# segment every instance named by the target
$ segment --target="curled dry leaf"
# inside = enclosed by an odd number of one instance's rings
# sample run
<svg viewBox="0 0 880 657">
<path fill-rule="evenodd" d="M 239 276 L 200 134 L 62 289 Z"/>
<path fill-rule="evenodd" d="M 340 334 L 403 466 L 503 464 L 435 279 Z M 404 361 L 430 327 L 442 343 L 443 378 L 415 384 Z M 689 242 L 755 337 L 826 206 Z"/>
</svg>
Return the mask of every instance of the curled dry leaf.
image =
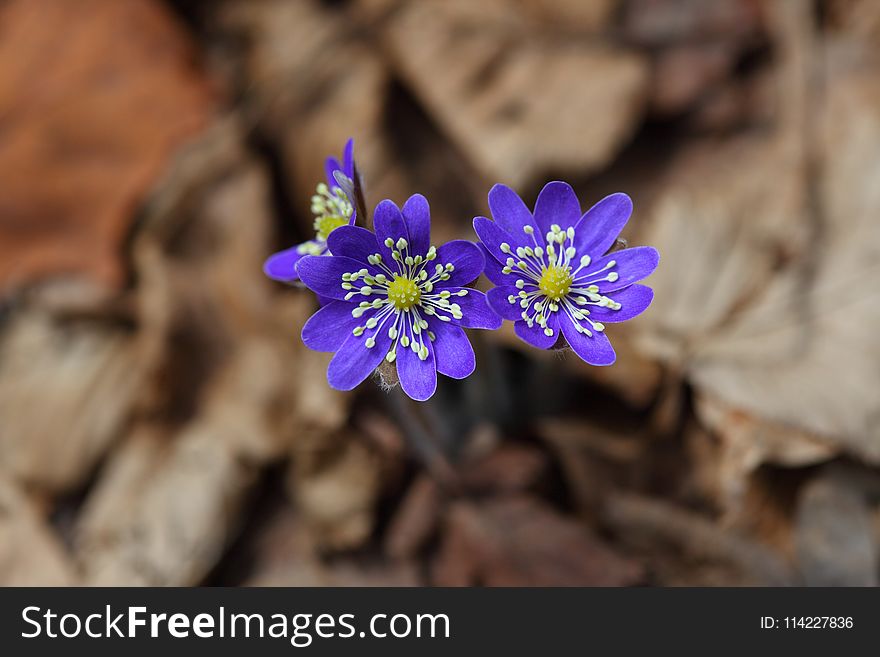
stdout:
<svg viewBox="0 0 880 657">
<path fill-rule="evenodd" d="M 700 417 L 707 425 L 718 428 L 723 437 L 714 484 L 718 487 L 719 498 L 730 511 L 734 510 L 746 491 L 748 475 L 765 462 L 790 467 L 802 467 L 827 461 L 838 452 L 832 441 L 815 434 L 782 424 L 760 419 L 754 415 L 732 407 L 709 394 L 698 393 L 697 406 Z"/>
<path fill-rule="evenodd" d="M 880 179 L 880 164 L 875 156 L 880 144 L 880 88 L 876 54 L 867 59 L 846 48 L 831 51 L 829 62 L 831 82 L 822 111 L 823 147 L 819 187 L 820 223 L 816 250 L 809 254 L 807 276 L 795 269 L 777 277 L 761 296 L 728 325 L 727 335 L 706 354 L 706 362 L 694 376 L 698 384 L 732 404 L 762 417 L 821 435 L 842 448 L 874 462 L 880 462 L 880 400 L 875 393 L 880 387 L 880 371 L 875 365 L 880 359 L 880 307 L 876 283 L 880 281 L 880 234 L 875 220 L 880 209 L 880 196 L 873 181 Z"/>
<path fill-rule="evenodd" d="M 105 522 L 93 521 L 88 511 L 79 530 L 78 555 L 87 583 L 95 585 L 128 585 L 177 586 L 198 584 L 217 562 L 227 544 L 238 530 L 239 512 L 245 495 L 254 481 L 256 471 L 227 446 L 239 439 L 228 435 L 229 429 L 211 418 L 205 418 L 187 427 L 175 440 L 173 447 L 145 452 L 134 442 L 108 465 L 108 470 L 89 501 L 97 509 L 106 508 L 114 497 L 125 501 L 123 515 L 111 517 L 104 511 Z M 125 478 L 118 470 L 149 468 L 152 475 L 144 480 Z M 150 453 L 156 459 L 151 463 L 135 463 Z M 125 454 L 128 449 L 138 450 L 133 456 Z"/>
<path fill-rule="evenodd" d="M 128 327 L 92 320 L 59 320 L 40 308 L 24 308 L 5 329 L 0 346 L 0 469 L 19 480 L 46 491 L 63 492 L 82 485 L 106 451 L 120 436 L 146 380 L 146 363 L 140 359 L 132 330 Z"/>
<path fill-rule="evenodd" d="M 227 120 L 216 125 L 182 153 L 169 175 L 155 191 L 133 246 L 138 278 L 138 337 L 140 350 L 149 360 L 149 379 L 136 425 L 120 449 L 110 455 L 88 497 L 77 528 L 77 555 L 89 584 L 194 585 L 204 580 L 239 530 L 244 505 L 262 466 L 285 451 L 283 425 L 290 393 L 282 342 L 267 334 L 262 321 L 270 306 L 270 288 L 259 268 L 265 255 L 268 221 L 266 175 L 245 154 L 236 124 Z M 242 217 L 247 217 L 247 230 L 242 230 Z"/>
<path fill-rule="evenodd" d="M 658 205 L 650 240 L 664 255 L 664 264 L 652 279 L 658 301 L 642 323 L 641 347 L 673 364 L 695 384 L 699 393 L 751 416 L 749 437 L 733 436 L 732 441 L 752 444 L 752 467 L 764 459 L 796 463 L 820 457 L 822 442 L 880 463 L 880 398 L 880 370 L 875 366 L 880 358 L 880 306 L 877 302 L 879 235 L 875 225 L 880 201 L 874 181 L 880 178 L 876 149 L 880 148 L 880 89 L 876 56 L 847 45 L 830 48 L 826 65 L 830 86 L 819 109 L 822 128 L 815 202 L 808 205 L 806 170 L 784 159 L 791 154 L 772 143 L 720 147 L 701 167 L 685 162 L 679 172 L 690 177 L 672 185 Z M 743 423 L 717 422 L 730 416 L 713 402 L 700 404 L 705 419 L 724 436 L 743 429 Z M 786 426 L 794 428 L 784 440 L 774 439 L 772 447 L 760 434 L 780 436 Z M 795 231 L 794 226 L 808 227 L 807 233 Z"/>
<path fill-rule="evenodd" d="M 466 0 L 431 0 L 415 3 L 400 3 L 383 29 L 391 61 L 429 113 L 471 163 L 486 179 L 503 181 L 514 186 L 530 183 L 535 175 L 548 169 L 585 172 L 604 166 L 632 135 L 643 109 L 648 78 L 646 65 L 638 55 L 575 39 L 563 39 L 561 33 L 541 33 L 530 26 L 519 2 L 514 10 L 507 2 L 472 3 Z"/>
</svg>

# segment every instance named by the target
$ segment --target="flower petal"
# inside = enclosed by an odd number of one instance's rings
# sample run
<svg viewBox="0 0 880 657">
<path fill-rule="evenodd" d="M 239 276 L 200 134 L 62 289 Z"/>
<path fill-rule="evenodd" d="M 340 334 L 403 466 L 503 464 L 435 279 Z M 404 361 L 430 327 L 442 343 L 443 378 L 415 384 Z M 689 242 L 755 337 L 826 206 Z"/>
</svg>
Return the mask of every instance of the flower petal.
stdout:
<svg viewBox="0 0 880 657">
<path fill-rule="evenodd" d="M 463 316 L 461 320 L 452 319 L 450 323 L 467 328 L 488 329 L 492 330 L 500 328 L 503 320 L 491 309 L 483 292 L 471 288 L 457 287 L 445 287 L 441 289 L 447 290 L 454 295 L 458 292 L 466 290 L 467 294 L 463 296 L 456 296 L 449 300 L 459 305 Z"/>
<path fill-rule="evenodd" d="M 642 285 L 634 284 L 630 286 L 612 294 L 611 298 L 623 306 L 618 310 L 612 310 L 608 308 L 592 306 L 588 307 L 591 320 L 606 323 L 624 322 L 640 314 L 650 306 L 654 296 L 652 288 Z"/>
<path fill-rule="evenodd" d="M 580 276 L 575 280 L 575 284 L 580 284 L 581 279 L 588 281 L 595 279 L 601 293 L 605 294 L 622 289 L 649 276 L 655 270 L 659 263 L 659 254 L 655 248 L 646 246 L 639 246 L 611 253 L 593 262 L 587 269 L 592 272 L 597 272 L 613 261 L 615 265 L 607 271 L 619 274 L 615 281 L 598 281 L 597 278 L 604 278 L 604 276 L 591 276 L 587 278 Z"/>
<path fill-rule="evenodd" d="M 503 266 L 490 252 L 482 243 L 478 243 L 478 247 L 484 255 L 485 262 L 484 273 L 489 280 L 496 285 L 515 285 L 516 280 L 521 277 L 514 274 L 505 274 L 502 270 Z"/>
<path fill-rule="evenodd" d="M 296 263 L 304 256 L 298 250 L 299 245 L 293 247 L 271 255 L 264 263 L 263 268 L 264 273 L 272 279 L 284 282 L 291 282 L 299 279 L 296 269 Z"/>
<path fill-rule="evenodd" d="M 524 225 L 530 225 L 537 230 L 537 225 L 531 212 L 516 192 L 504 184 L 495 184 L 488 194 L 488 202 L 492 216 L 496 224 L 513 235 L 522 235 Z"/>
<path fill-rule="evenodd" d="M 539 194 L 535 208 L 534 216 L 542 238 L 550 229 L 551 225 L 556 224 L 563 230 L 575 225 L 581 217 L 580 206 L 576 194 L 569 184 L 559 181 L 554 181 L 546 184 Z"/>
<path fill-rule="evenodd" d="M 582 216 L 575 227 L 575 235 L 574 246 L 579 256 L 588 255 L 595 257 L 604 255 L 613 245 L 632 213 L 633 205 L 629 196 L 623 193 L 615 193 L 604 198 L 597 203 Z"/>
<path fill-rule="evenodd" d="M 365 228 L 354 226 L 340 226 L 331 232 L 327 240 L 328 247 L 331 254 L 350 258 L 366 265 L 368 256 L 379 252 L 375 234 Z"/>
<path fill-rule="evenodd" d="M 436 337 L 433 343 L 434 356 L 438 372 L 455 379 L 462 379 L 472 374 L 476 367 L 474 350 L 465 332 L 462 328 L 440 321 L 435 318 L 428 318 L 429 327 Z"/>
<path fill-rule="evenodd" d="M 354 172 L 353 147 L 353 138 L 349 138 L 346 143 L 343 150 L 342 172 L 349 178 L 353 178 Z"/>
<path fill-rule="evenodd" d="M 327 185 L 331 188 L 338 186 L 333 173 L 338 170 L 342 170 L 342 165 L 336 157 L 331 156 L 326 158 L 325 163 L 325 173 Z"/>
<path fill-rule="evenodd" d="M 329 365 L 327 375 L 330 386 L 338 390 L 350 390 L 354 388 L 367 378 L 381 363 L 388 351 L 391 340 L 387 334 L 387 330 L 380 329 L 372 334 L 376 341 L 375 345 L 370 348 L 365 347 L 366 335 L 356 336 L 349 334 L 332 359 Z"/>
<path fill-rule="evenodd" d="M 413 256 L 419 255 L 426 256 L 430 245 L 430 209 L 426 198 L 420 194 L 414 194 L 407 200 L 402 209 L 402 213 L 407 226 L 410 241 L 409 254 Z"/>
<path fill-rule="evenodd" d="M 384 263 L 394 272 L 398 267 L 392 256 L 392 250 L 383 243 L 389 237 L 396 243 L 401 237 L 409 242 L 409 234 L 402 214 L 397 206 L 392 201 L 385 199 L 375 207 L 373 218 L 375 232 L 378 243 L 379 251 L 382 255 Z"/>
<path fill-rule="evenodd" d="M 592 338 L 578 332 L 574 324 L 567 316 L 560 320 L 562 332 L 573 351 L 583 360 L 589 364 L 599 366 L 612 365 L 617 357 L 608 337 L 603 332 L 592 332 Z"/>
<path fill-rule="evenodd" d="M 446 286 L 463 286 L 474 282 L 484 270 L 485 260 L 483 254 L 475 244 L 466 240 L 453 240 L 437 248 L 437 256 L 436 263 L 445 265 L 451 263 L 454 267 L 448 280 L 442 283 Z M 430 274 L 432 272 L 431 265 L 428 265 Z"/>
<path fill-rule="evenodd" d="M 401 387 L 408 396 L 417 401 L 424 401 L 430 398 L 436 390 L 437 384 L 437 374 L 433 346 L 424 332 L 424 343 L 428 350 L 428 355 L 425 360 L 421 360 L 416 352 L 412 350 L 411 346 L 405 348 L 398 345 L 396 352 L 397 372 Z M 410 325 L 403 331 L 409 338 L 412 345 L 421 345 L 419 337 L 414 335 Z"/>
<path fill-rule="evenodd" d="M 484 217 L 476 217 L 473 221 L 473 227 L 481 241 L 493 257 L 501 263 L 505 262 L 510 255 L 501 250 L 501 245 L 506 243 L 513 249 L 533 245 L 530 237 L 521 232 L 518 236 L 512 235 L 495 223 Z"/>
<path fill-rule="evenodd" d="M 297 264 L 297 271 L 303 283 L 317 294 L 339 300 L 343 300 L 348 291 L 342 288 L 342 274 L 355 272 L 366 267 L 363 263 L 343 256 L 304 256 Z M 367 266 L 368 271 L 375 272 L 371 267 Z"/>
<path fill-rule="evenodd" d="M 512 304 L 508 301 L 510 296 L 518 297 L 519 289 L 514 286 L 507 285 L 505 286 L 498 286 L 488 291 L 487 296 L 487 300 L 490 306 L 498 315 L 504 319 L 514 321 L 521 321 L 523 309 L 519 306 L 519 299 Z"/>
<path fill-rule="evenodd" d="M 342 301 L 330 301 L 307 320 L 302 330 L 302 340 L 307 347 L 316 351 L 331 352 L 337 351 L 342 345 L 355 327 L 363 323 L 377 311 L 373 309 L 368 309 L 361 318 L 354 318 L 351 312 L 358 304 Z"/>
<path fill-rule="evenodd" d="M 540 349 L 549 349 L 555 344 L 559 336 L 558 327 L 559 323 L 558 312 L 552 313 L 548 319 L 548 328 L 553 329 L 553 333 L 550 337 L 544 333 L 544 329 L 535 323 L 530 328 L 524 320 L 515 321 L 514 327 L 516 335 L 526 342 Z"/>
</svg>

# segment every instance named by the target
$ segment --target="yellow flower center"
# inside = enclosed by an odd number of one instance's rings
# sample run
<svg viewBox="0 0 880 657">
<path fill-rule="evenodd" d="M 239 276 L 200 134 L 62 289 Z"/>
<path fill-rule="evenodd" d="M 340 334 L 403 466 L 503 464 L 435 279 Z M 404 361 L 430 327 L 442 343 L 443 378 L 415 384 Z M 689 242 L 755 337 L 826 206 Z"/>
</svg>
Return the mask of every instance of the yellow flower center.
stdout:
<svg viewBox="0 0 880 657">
<path fill-rule="evenodd" d="M 314 222 L 314 226 L 318 239 L 325 241 L 332 231 L 341 226 L 348 224 L 349 218 L 336 215 L 317 216 Z"/>
<path fill-rule="evenodd" d="M 541 276 L 538 282 L 538 286 L 542 293 L 547 296 L 550 300 L 558 301 L 567 295 L 574 280 L 569 267 L 563 267 L 552 265 L 543 269 Z"/>
<path fill-rule="evenodd" d="M 393 281 L 388 285 L 387 294 L 389 301 L 393 304 L 396 309 L 403 311 L 407 310 L 418 304 L 421 299 L 421 291 L 414 280 L 404 277 L 395 277 Z"/>
</svg>

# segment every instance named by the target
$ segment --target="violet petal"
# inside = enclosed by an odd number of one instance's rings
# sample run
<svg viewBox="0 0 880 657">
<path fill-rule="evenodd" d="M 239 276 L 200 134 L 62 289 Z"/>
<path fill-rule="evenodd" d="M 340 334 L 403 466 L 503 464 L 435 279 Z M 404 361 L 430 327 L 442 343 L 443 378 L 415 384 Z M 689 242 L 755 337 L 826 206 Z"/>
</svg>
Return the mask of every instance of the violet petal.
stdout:
<svg viewBox="0 0 880 657">
<path fill-rule="evenodd" d="M 557 224 L 564 231 L 568 228 L 574 226 L 581 219 L 581 209 L 576 195 L 570 184 L 559 181 L 554 181 L 546 184 L 539 194 L 535 208 L 535 221 L 539 229 L 540 240 L 549 232 L 552 225 Z"/>
</svg>

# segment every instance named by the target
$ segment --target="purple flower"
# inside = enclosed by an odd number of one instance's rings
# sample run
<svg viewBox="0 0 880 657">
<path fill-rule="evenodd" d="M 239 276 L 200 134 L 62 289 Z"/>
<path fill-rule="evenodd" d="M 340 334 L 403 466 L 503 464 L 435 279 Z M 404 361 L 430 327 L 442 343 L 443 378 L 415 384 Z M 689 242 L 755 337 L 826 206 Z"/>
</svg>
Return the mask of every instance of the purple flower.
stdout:
<svg viewBox="0 0 880 657">
<path fill-rule="evenodd" d="M 626 194 L 618 193 L 606 197 L 582 215 L 579 203 L 572 188 L 564 182 L 550 182 L 541 190 L 533 214 L 514 191 L 503 185 L 495 185 L 489 194 L 489 204 L 494 222 L 484 217 L 474 218 L 474 226 L 486 255 L 486 275 L 496 286 L 487 295 L 491 307 L 504 319 L 513 320 L 516 334 L 531 345 L 545 350 L 562 343 L 560 334 L 580 358 L 593 365 L 611 365 L 615 360 L 615 352 L 604 332 L 605 324 L 625 321 L 643 312 L 653 300 L 653 289 L 635 283 L 650 275 L 658 265 L 660 254 L 652 247 L 636 247 L 607 254 L 631 214 L 632 202 Z"/>
<path fill-rule="evenodd" d="M 263 265 L 264 273 L 271 278 L 284 282 L 293 282 L 299 278 L 296 269 L 296 263 L 306 255 L 323 255 L 327 253 L 327 237 L 338 227 L 355 224 L 356 214 L 352 201 L 340 185 L 337 177 L 342 176 L 346 180 L 350 180 L 354 177 L 353 140 L 349 139 L 345 144 L 342 164 L 333 156 L 327 158 L 325 162 L 326 183 L 319 183 L 311 200 L 311 211 L 315 217 L 314 222 L 315 238 L 270 256 Z"/>
<path fill-rule="evenodd" d="M 306 322 L 302 332 L 303 342 L 313 350 L 335 352 L 328 369 L 328 381 L 333 388 L 349 391 L 366 379 L 384 361 L 395 363 L 401 387 L 412 399 L 422 401 L 431 397 L 437 386 L 437 372 L 453 378 L 465 378 L 475 370 L 475 355 L 463 328 L 498 329 L 502 320 L 491 310 L 483 293 L 464 286 L 478 278 L 484 267 L 484 256 L 475 244 L 462 240 L 451 241 L 437 248 L 430 245 L 430 214 L 427 200 L 419 194 L 410 197 L 401 210 L 390 200 L 382 201 L 374 211 L 375 234 L 357 226 L 343 226 L 329 234 L 330 257 L 305 256 L 296 266 L 302 282 L 319 295 L 333 299 Z"/>
</svg>

